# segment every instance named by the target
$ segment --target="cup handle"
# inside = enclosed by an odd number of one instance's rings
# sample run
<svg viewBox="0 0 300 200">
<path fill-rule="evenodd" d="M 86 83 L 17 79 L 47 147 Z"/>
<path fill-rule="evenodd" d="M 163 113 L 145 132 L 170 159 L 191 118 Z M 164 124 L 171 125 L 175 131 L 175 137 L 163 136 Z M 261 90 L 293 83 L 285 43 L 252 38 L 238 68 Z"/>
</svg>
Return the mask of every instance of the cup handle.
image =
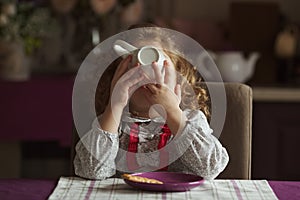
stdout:
<svg viewBox="0 0 300 200">
<path fill-rule="evenodd" d="M 113 46 L 114 51 L 120 56 L 124 57 L 129 54 L 133 51 L 135 51 L 137 48 L 130 44 L 122 40 L 116 40 Z"/>
</svg>

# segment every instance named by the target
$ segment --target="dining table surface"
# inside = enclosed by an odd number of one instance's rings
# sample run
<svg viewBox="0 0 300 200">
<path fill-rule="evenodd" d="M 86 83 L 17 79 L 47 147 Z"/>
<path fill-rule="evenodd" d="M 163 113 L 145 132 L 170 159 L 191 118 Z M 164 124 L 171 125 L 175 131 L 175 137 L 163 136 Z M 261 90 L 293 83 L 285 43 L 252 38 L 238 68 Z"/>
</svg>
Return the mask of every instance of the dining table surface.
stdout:
<svg viewBox="0 0 300 200">
<path fill-rule="evenodd" d="M 106 184 L 102 181 L 95 181 L 80 179 L 78 181 L 76 177 L 62 177 L 58 180 L 34 179 L 0 179 L 0 200 L 27 200 L 60 199 L 80 199 L 89 200 L 87 199 L 128 199 L 134 199 L 143 199 L 147 197 L 151 199 L 150 197 L 157 199 L 183 199 L 198 199 L 199 195 L 194 195 L 205 187 L 200 185 L 196 189 L 192 189 L 188 192 L 147 192 L 141 193 L 141 191 L 126 185 L 122 179 L 116 179 L 116 178 L 107 180 Z M 210 198 L 203 198 L 206 199 L 239 199 L 237 200 L 246 199 L 273 199 L 300 200 L 300 181 L 253 180 L 212 180 L 210 184 L 216 185 L 218 188 L 218 184 L 227 182 L 240 187 L 233 187 L 237 193 L 236 198 L 225 198 L 225 196 L 213 194 Z M 244 189 L 241 187 L 241 183 L 246 185 L 250 183 L 267 183 L 267 184 L 274 196 L 270 195 L 263 196 L 260 194 L 261 198 L 251 197 L 251 195 L 246 198 L 245 199 L 242 193 Z M 74 195 L 70 196 L 72 192 L 73 187 L 73 192 L 79 189 L 81 198 L 74 198 Z M 113 189 L 109 190 L 104 190 L 103 194 L 99 193 L 101 188 L 106 187 L 111 184 Z M 92 198 L 92 193 L 95 188 L 99 196 L 100 194 L 100 198 L 96 198 L 96 195 Z M 256 185 L 256 188 L 260 190 L 262 186 Z M 105 196 L 105 191 L 109 191 L 109 195 Z M 267 193 L 263 191 L 258 191 L 261 193 Z M 236 190 L 240 188 L 240 192 Z"/>
</svg>

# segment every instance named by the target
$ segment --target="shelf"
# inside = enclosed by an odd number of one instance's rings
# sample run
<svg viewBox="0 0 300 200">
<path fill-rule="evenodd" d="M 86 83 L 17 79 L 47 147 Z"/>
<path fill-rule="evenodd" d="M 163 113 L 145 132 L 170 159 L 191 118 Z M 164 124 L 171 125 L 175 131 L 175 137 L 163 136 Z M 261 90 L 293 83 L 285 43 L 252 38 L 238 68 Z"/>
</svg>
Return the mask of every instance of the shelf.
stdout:
<svg viewBox="0 0 300 200">
<path fill-rule="evenodd" d="M 295 88 L 271 87 L 253 87 L 253 101 L 259 101 L 278 102 L 300 102 L 300 88 Z"/>
</svg>

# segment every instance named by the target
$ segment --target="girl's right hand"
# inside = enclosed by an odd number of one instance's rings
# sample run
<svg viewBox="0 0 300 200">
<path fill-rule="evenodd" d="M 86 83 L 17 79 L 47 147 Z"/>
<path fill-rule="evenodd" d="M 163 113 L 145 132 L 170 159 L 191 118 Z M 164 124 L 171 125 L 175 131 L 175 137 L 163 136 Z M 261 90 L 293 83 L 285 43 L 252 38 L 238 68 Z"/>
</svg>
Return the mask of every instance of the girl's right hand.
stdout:
<svg viewBox="0 0 300 200">
<path fill-rule="evenodd" d="M 139 64 L 129 70 L 128 70 L 131 63 L 132 57 L 130 54 L 129 56 L 122 60 L 116 70 L 111 83 L 110 94 L 110 101 L 112 108 L 116 108 L 119 110 L 124 108 L 128 102 L 129 99 L 131 95 L 140 85 L 139 83 L 145 78 L 141 70 L 141 68 Z"/>
</svg>

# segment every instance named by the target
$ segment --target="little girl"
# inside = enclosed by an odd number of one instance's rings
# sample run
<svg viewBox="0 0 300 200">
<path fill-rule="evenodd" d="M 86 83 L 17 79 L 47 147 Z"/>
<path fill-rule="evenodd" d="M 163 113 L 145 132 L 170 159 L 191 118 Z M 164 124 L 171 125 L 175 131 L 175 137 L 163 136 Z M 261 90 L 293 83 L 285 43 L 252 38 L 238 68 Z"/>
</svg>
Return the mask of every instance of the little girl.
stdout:
<svg viewBox="0 0 300 200">
<path fill-rule="evenodd" d="M 133 56 L 128 56 L 124 59 L 118 59 L 109 66 L 100 79 L 96 93 L 95 106 L 99 121 L 94 121 L 92 128 L 87 134 L 83 136 L 76 146 L 76 155 L 74 161 L 75 173 L 79 176 L 91 179 L 103 179 L 127 172 L 154 171 L 162 170 L 174 172 L 183 172 L 198 175 L 206 179 L 214 179 L 227 165 L 229 158 L 226 150 L 212 133 L 213 132 L 208 123 L 210 116 L 209 99 L 206 88 L 201 83 L 201 77 L 195 68 L 175 51 L 175 45 L 167 36 L 160 33 L 160 28 L 147 26 L 143 27 L 135 26 L 133 31 L 139 31 L 139 45 L 150 45 L 165 49 L 164 53 L 166 58 L 163 65 L 164 73 L 159 70 L 158 63 L 153 62 L 152 66 L 155 76 L 152 80 L 143 71 L 141 66 L 137 63 L 133 67 L 131 61 Z"/>
</svg>

